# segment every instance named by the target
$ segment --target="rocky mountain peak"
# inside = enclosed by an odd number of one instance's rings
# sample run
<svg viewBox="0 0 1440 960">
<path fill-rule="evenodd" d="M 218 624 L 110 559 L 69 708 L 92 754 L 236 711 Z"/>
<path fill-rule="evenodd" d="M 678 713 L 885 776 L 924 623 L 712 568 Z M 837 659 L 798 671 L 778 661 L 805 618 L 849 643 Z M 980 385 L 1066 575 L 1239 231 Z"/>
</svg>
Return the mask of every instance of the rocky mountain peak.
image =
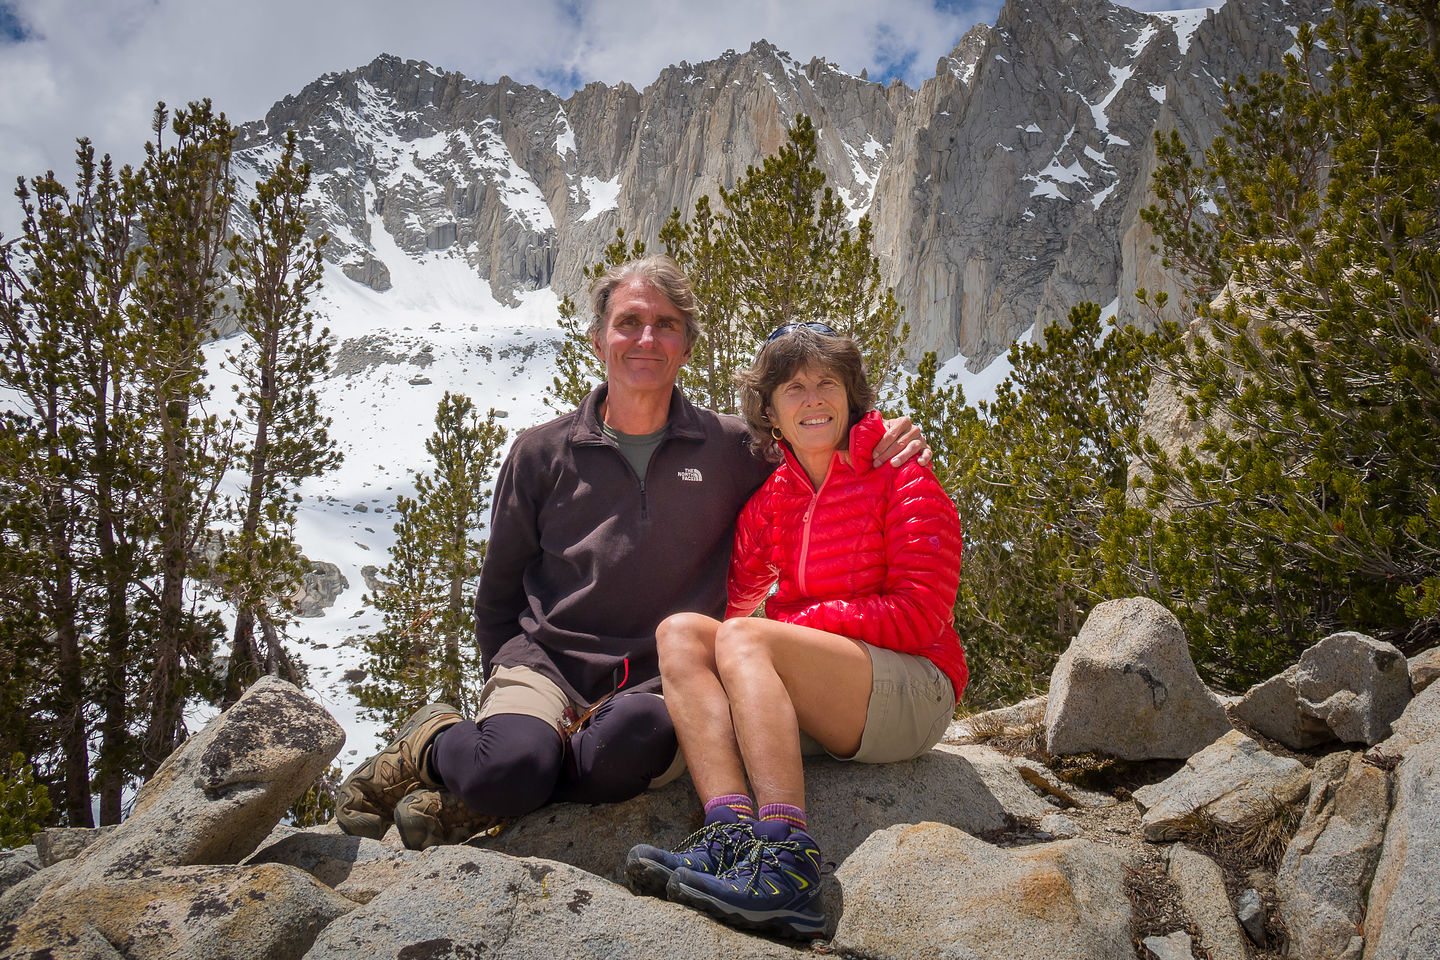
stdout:
<svg viewBox="0 0 1440 960">
<path fill-rule="evenodd" d="M 811 115 L 820 134 L 820 163 L 856 219 L 869 213 L 885 281 L 894 286 L 912 329 L 911 357 L 929 348 L 983 366 L 1029 328 L 1056 322 L 1078 301 L 1114 302 L 1127 320 L 1134 286 L 1164 287 L 1138 213 L 1146 201 L 1154 130 L 1176 128 L 1197 147 L 1215 136 L 1224 82 L 1277 67 L 1299 21 L 1317 19 L 1322 0 L 1231 0 L 1217 11 L 1151 15 L 1099 0 L 1059 5 L 1037 0 L 1010 0 L 990 28 L 981 23 L 964 35 L 917 92 L 897 81 L 887 87 L 848 73 L 816 54 L 803 61 L 763 39 L 705 62 L 672 64 L 643 89 L 592 82 L 566 98 L 504 77 L 490 84 L 424 63 L 383 54 L 361 68 L 320 78 L 243 129 L 238 163 L 262 174 L 275 159 L 284 130 L 295 129 L 314 172 L 315 229 L 333 237 L 326 255 L 350 278 L 384 291 L 396 258 L 456 260 L 488 281 L 496 300 L 513 304 L 524 291 L 548 287 L 571 296 L 618 226 L 652 244 L 671 209 L 690 211 L 698 197 L 730 186 L 781 144 L 796 114 Z"/>
</svg>

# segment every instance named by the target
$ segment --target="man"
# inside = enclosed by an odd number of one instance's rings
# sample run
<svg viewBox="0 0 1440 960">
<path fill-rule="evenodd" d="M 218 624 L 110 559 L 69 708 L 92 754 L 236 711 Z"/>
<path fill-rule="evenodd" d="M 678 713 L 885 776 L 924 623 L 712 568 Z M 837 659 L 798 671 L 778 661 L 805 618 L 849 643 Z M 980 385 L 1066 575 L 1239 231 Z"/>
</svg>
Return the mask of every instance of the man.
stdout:
<svg viewBox="0 0 1440 960">
<path fill-rule="evenodd" d="M 390 746 L 355 770 L 341 787 L 336 819 L 347 833 L 380 838 L 393 818 L 407 847 L 461 841 L 497 818 L 520 816 L 553 801 L 618 802 L 677 777 L 684 766 L 660 691 L 654 629 L 670 613 L 692 611 L 722 616 L 733 524 L 742 506 L 774 467 L 751 454 L 743 421 L 690 405 L 674 384 L 699 335 L 697 300 L 675 261 L 662 256 L 625 263 L 606 272 L 592 284 L 590 340 L 606 371 L 606 383 L 588 395 L 577 410 L 520 434 L 500 471 L 475 609 L 477 639 L 487 674 L 479 716 L 470 722 L 446 704 L 430 704 L 410 719 Z M 929 452 L 903 417 L 877 449 L 876 463 Z"/>
</svg>

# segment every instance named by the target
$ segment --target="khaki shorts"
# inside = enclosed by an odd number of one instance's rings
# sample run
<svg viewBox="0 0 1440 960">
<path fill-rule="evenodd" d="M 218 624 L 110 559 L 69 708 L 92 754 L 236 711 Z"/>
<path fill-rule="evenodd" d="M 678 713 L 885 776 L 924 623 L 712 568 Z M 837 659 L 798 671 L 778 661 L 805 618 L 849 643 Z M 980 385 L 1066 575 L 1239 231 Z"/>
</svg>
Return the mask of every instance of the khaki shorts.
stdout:
<svg viewBox="0 0 1440 960">
<path fill-rule="evenodd" d="M 480 709 L 475 719 L 477 723 L 495 714 L 517 714 L 534 717 L 560 730 L 581 711 L 551 679 L 526 666 L 495 666 L 482 689 Z M 648 785 L 652 789 L 666 785 L 679 777 L 686 769 L 683 753 L 678 749 L 670 768 Z M 659 694 L 640 693 L 626 695 L 655 696 Z"/>
<path fill-rule="evenodd" d="M 828 754 L 836 759 L 868 763 L 886 763 L 914 758 L 928 751 L 940 740 L 952 719 L 956 702 L 951 682 L 932 661 L 926 658 L 865 644 L 872 666 L 872 686 L 861 743 L 853 756 L 843 757 L 831 753 L 802 731 L 801 736 L 802 755 Z"/>
</svg>

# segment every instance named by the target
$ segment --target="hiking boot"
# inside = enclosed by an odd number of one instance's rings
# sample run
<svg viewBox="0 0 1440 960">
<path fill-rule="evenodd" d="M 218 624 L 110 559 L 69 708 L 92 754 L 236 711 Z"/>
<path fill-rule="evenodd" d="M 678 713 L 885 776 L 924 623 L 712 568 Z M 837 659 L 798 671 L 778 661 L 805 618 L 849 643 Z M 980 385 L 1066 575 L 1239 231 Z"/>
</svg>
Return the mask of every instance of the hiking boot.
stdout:
<svg viewBox="0 0 1440 960">
<path fill-rule="evenodd" d="M 336 805 L 336 820 L 344 833 L 380 840 L 391 822 L 395 805 L 407 794 L 420 787 L 438 787 L 424 772 L 424 752 L 435 735 L 462 719 L 461 713 L 447 704 L 433 703 L 419 709 L 400 729 L 394 742 L 355 769 L 339 788 Z"/>
<path fill-rule="evenodd" d="M 625 883 L 634 893 L 664 898 L 671 874 L 681 867 L 700 873 L 714 875 L 733 865 L 740 850 L 753 840 L 754 819 L 740 817 L 727 805 L 714 810 L 715 819 L 682 841 L 676 851 L 667 851 L 645 844 L 635 846 L 628 853 L 624 866 Z"/>
<path fill-rule="evenodd" d="M 462 843 L 478 834 L 489 832 L 503 822 L 501 818 L 484 816 L 474 813 L 459 797 L 443 789 L 419 789 L 408 794 L 393 808 L 394 821 L 404 846 L 412 850 L 421 850 L 440 845 Z"/>
<path fill-rule="evenodd" d="M 754 825 L 755 838 L 743 849 L 734 865 L 714 876 L 682 867 L 674 871 L 667 885 L 668 899 L 694 907 L 730 925 L 804 940 L 823 936 L 826 920 L 816 904 L 820 888 L 821 855 L 811 836 L 779 820 L 765 820 Z"/>
</svg>

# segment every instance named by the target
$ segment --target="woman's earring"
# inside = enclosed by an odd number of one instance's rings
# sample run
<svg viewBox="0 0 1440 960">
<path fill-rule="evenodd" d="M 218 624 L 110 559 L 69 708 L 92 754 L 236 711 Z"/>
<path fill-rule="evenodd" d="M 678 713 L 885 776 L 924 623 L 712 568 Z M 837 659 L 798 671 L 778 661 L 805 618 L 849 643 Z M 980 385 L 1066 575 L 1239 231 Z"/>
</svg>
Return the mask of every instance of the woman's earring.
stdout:
<svg viewBox="0 0 1440 960">
<path fill-rule="evenodd" d="M 783 434 L 777 426 L 772 426 L 771 431 L 772 438 L 778 442 L 779 441 L 783 440 Z"/>
</svg>

